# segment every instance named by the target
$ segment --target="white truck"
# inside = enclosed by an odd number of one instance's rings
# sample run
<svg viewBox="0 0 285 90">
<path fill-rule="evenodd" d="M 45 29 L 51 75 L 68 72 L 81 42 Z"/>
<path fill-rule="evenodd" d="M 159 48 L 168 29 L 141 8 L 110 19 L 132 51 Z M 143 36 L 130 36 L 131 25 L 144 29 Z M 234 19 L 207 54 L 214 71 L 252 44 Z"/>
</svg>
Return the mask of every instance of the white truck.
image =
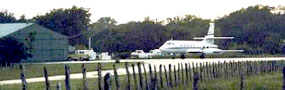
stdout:
<svg viewBox="0 0 285 90">
<path fill-rule="evenodd" d="M 99 54 L 99 59 L 104 60 L 111 60 L 111 57 L 108 52 L 101 52 L 103 53 Z"/>
<path fill-rule="evenodd" d="M 96 51 L 95 53 L 94 50 L 76 50 L 74 54 L 72 54 L 68 55 L 68 60 L 71 61 L 84 61 L 95 60 L 97 57 Z"/>
<path fill-rule="evenodd" d="M 155 50 L 150 50 L 149 54 L 152 56 L 162 56 L 162 52 L 158 49 L 153 49 Z"/>
<path fill-rule="evenodd" d="M 146 53 L 142 50 L 136 50 L 136 51 L 131 53 L 131 58 L 151 58 L 151 55 L 148 53 Z"/>
<path fill-rule="evenodd" d="M 142 50 L 136 50 L 136 51 L 131 53 L 131 58 L 148 58 L 148 59 L 152 58 L 156 56 L 157 57 L 162 56 L 162 52 L 158 49 L 153 49 L 155 50 L 150 50 L 150 52 L 148 53 L 146 53 Z"/>
</svg>

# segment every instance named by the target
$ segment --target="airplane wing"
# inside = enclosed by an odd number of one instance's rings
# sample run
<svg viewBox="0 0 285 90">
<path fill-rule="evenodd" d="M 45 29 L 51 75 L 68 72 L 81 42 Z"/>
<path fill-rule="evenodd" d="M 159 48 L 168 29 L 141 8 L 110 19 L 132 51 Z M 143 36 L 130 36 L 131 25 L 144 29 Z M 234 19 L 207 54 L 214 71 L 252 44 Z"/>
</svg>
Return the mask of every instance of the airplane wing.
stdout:
<svg viewBox="0 0 285 90">
<path fill-rule="evenodd" d="M 244 50 L 221 50 L 221 52 L 244 52 Z"/>
<path fill-rule="evenodd" d="M 189 49 L 185 52 L 190 53 L 202 53 L 202 50 L 200 49 Z"/>
<path fill-rule="evenodd" d="M 218 54 L 226 53 L 230 53 L 233 52 L 231 53 L 236 52 L 244 52 L 244 50 L 213 50 L 212 53 L 220 53 Z"/>
<path fill-rule="evenodd" d="M 234 39 L 234 37 L 194 37 L 196 38 L 192 38 L 195 39 L 201 40 L 206 39 Z"/>
<path fill-rule="evenodd" d="M 214 49 L 202 49 L 204 50 L 200 49 L 190 49 L 185 52 L 190 53 L 200 53 L 213 54 L 219 54 L 231 52 L 244 52 L 244 50 L 228 50 Z"/>
</svg>

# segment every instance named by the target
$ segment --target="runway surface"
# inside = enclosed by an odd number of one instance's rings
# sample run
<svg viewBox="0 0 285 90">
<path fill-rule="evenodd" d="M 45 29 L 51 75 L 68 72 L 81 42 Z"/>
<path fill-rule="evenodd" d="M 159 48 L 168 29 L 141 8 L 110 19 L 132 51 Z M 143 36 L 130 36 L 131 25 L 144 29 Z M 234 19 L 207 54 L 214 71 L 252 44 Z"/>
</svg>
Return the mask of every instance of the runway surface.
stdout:
<svg viewBox="0 0 285 90">
<path fill-rule="evenodd" d="M 124 60 L 120 60 L 120 62 L 144 62 L 146 69 L 147 73 L 149 70 L 148 66 L 149 64 L 157 66 L 156 67 L 157 71 L 159 70 L 159 65 L 167 65 L 172 64 L 173 67 L 173 65 L 177 65 L 180 63 L 184 64 L 185 63 L 198 63 L 207 62 L 212 63 L 225 62 L 229 62 L 250 61 L 270 61 L 277 60 L 277 61 L 281 60 L 285 60 L 285 57 L 265 57 L 261 58 L 215 58 L 197 59 L 156 59 L 137 59 L 133 60 L 129 59 Z M 115 62 L 115 60 L 104 60 L 100 61 L 73 61 L 57 62 L 39 63 L 37 64 L 59 64 L 78 63 L 106 63 Z M 21 79 L 16 79 L 12 80 L 8 80 L 0 81 L 0 85 L 11 84 L 17 84 L 21 83 Z M 44 82 L 46 78 L 42 77 L 38 77 L 36 78 L 29 78 L 25 80 L 29 83 L 34 82 Z M 56 80 L 63 80 L 65 79 L 65 75 L 59 75 L 55 76 L 49 76 L 49 80 L 51 81 Z M 74 74 L 70 74 L 70 79 L 79 79 L 83 78 L 82 73 L 76 73 Z M 91 72 L 87 72 L 87 78 L 96 78 L 97 76 L 97 72 L 95 71 L 89 71 Z M 124 68 L 119 68 L 117 69 L 118 75 L 125 75 L 126 73 L 126 69 Z M 113 74 L 113 70 L 104 70 L 103 72 L 102 70 L 102 75 L 104 75 L 107 73 L 111 73 L 112 76 Z M 130 72 L 133 72 L 131 66 L 129 69 Z M 135 69 L 136 73 L 138 70 L 136 67 Z M 153 67 L 152 70 L 154 69 Z"/>
</svg>

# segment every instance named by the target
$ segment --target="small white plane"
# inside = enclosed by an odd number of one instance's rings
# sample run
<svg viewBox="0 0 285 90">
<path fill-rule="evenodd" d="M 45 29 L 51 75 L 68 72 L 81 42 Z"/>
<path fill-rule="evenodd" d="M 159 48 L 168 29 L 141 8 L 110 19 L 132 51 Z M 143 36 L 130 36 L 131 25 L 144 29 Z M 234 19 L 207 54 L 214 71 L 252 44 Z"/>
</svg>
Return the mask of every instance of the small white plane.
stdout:
<svg viewBox="0 0 285 90">
<path fill-rule="evenodd" d="M 181 54 L 181 58 L 185 58 L 184 54 L 185 55 L 187 53 L 191 53 L 200 54 L 200 58 L 205 58 L 205 54 L 221 54 L 227 52 L 242 52 L 245 50 L 223 50 L 219 49 L 217 45 L 214 44 L 214 40 L 217 39 L 232 39 L 235 37 L 214 37 L 214 23 L 210 23 L 210 26 L 207 35 L 204 37 L 197 37 L 193 39 L 198 39 L 202 41 L 196 41 L 178 40 L 171 40 L 173 39 L 166 41 L 159 49 L 163 52 L 161 53 L 166 53 L 175 55 L 177 54 Z"/>
</svg>

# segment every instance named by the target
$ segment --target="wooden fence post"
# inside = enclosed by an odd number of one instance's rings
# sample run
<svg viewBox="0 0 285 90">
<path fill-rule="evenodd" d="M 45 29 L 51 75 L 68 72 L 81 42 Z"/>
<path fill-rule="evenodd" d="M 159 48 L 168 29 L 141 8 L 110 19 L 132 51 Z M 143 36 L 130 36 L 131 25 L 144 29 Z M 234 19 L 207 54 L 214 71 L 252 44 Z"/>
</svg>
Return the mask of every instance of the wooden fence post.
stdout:
<svg viewBox="0 0 285 90">
<path fill-rule="evenodd" d="M 190 62 L 189 64 L 188 62 L 188 66 L 189 70 L 188 69 L 189 73 L 189 77 L 188 75 L 189 79 L 189 82 L 192 82 L 192 76 L 193 72 L 192 74 L 193 69 Z M 192 65 L 193 65 L 193 64 L 192 63 Z"/>
<path fill-rule="evenodd" d="M 46 90 L 50 90 L 50 83 L 48 79 L 48 74 L 45 66 L 44 68 L 44 74 L 45 80 Z"/>
<path fill-rule="evenodd" d="M 57 82 L 56 90 L 61 90 L 61 83 L 59 82 Z"/>
<path fill-rule="evenodd" d="M 197 72 L 197 71 L 194 72 L 194 76 L 193 79 L 194 77 L 193 86 L 193 90 L 198 90 L 198 84 L 199 76 Z"/>
<path fill-rule="evenodd" d="M 180 63 L 178 63 L 177 72 L 177 85 L 180 85 L 181 83 L 181 76 L 180 71 L 182 70 L 183 71 L 180 67 Z"/>
<path fill-rule="evenodd" d="M 172 76 L 171 63 L 170 65 L 169 63 L 169 84 L 171 88 L 173 88 L 172 77 Z"/>
<path fill-rule="evenodd" d="M 207 61 L 205 64 L 205 77 L 209 78 L 210 76 L 209 69 L 209 65 Z"/>
<path fill-rule="evenodd" d="M 143 79 L 141 67 L 141 63 L 137 63 L 138 70 L 139 78 L 140 90 L 143 90 Z"/>
<path fill-rule="evenodd" d="M 128 62 L 125 62 L 125 67 L 127 75 L 127 90 L 131 90 L 130 84 L 131 84 L 130 78 L 130 74 L 128 66 Z"/>
<path fill-rule="evenodd" d="M 158 83 L 158 79 L 156 67 L 154 64 L 154 82 L 155 80 L 154 84 L 155 86 L 154 90 L 158 90 L 159 86 Z"/>
<path fill-rule="evenodd" d="M 24 68 L 21 64 L 20 66 L 21 72 L 20 77 L 21 75 L 22 86 L 22 90 L 27 90 L 27 84 L 24 72 L 25 72 Z"/>
<path fill-rule="evenodd" d="M 99 62 L 97 67 L 99 68 L 97 68 L 98 76 L 98 89 L 101 90 L 103 89 L 102 84 L 102 78 L 101 65 Z"/>
<path fill-rule="evenodd" d="M 176 70 L 176 66 L 174 65 L 173 64 L 174 70 L 173 69 L 174 75 L 174 86 L 177 86 L 178 84 L 177 75 Z"/>
<path fill-rule="evenodd" d="M 116 66 L 117 65 L 113 64 L 114 74 L 116 86 L 116 90 L 119 90 L 120 89 L 119 80 L 119 79 L 117 71 Z"/>
<path fill-rule="evenodd" d="M 104 90 L 111 90 L 111 77 L 110 73 L 107 73 L 104 77 Z"/>
<path fill-rule="evenodd" d="M 71 90 L 70 83 L 70 75 L 69 66 L 65 65 L 65 82 L 66 90 Z"/>
<path fill-rule="evenodd" d="M 138 90 L 137 85 L 137 81 L 135 69 L 135 65 L 133 64 L 132 63 L 133 75 L 135 87 L 135 90 Z"/>
<path fill-rule="evenodd" d="M 185 65 L 185 70 L 186 76 L 186 80 L 185 84 L 188 85 L 189 80 L 189 76 L 188 72 L 189 74 L 188 70 L 188 66 L 186 62 Z"/>
<path fill-rule="evenodd" d="M 202 83 L 203 79 L 203 67 L 201 61 L 199 64 L 199 73 L 200 77 L 199 78 Z"/>
<path fill-rule="evenodd" d="M 193 75 L 194 77 L 194 72 L 196 71 L 195 67 L 195 63 L 193 61 L 192 63 L 192 67 Z"/>
<path fill-rule="evenodd" d="M 239 78 L 241 78 L 240 85 L 240 90 L 244 90 L 244 74 L 242 70 L 241 71 L 241 75 L 240 73 L 241 77 Z"/>
<path fill-rule="evenodd" d="M 217 75 L 219 79 L 221 76 L 221 67 L 220 69 L 221 65 L 221 63 L 222 62 L 218 61 L 217 68 Z M 202 82 L 202 79 L 201 80 Z"/>
<path fill-rule="evenodd" d="M 169 80 L 169 78 L 167 74 L 166 66 L 164 65 L 165 76 L 166 80 L 167 89 L 171 88 L 170 87 Z"/>
<path fill-rule="evenodd" d="M 213 61 L 211 66 L 212 70 L 212 76 L 215 78 L 217 78 L 216 71 L 216 66 L 214 62 Z"/>
<path fill-rule="evenodd" d="M 163 83 L 163 78 L 162 71 L 162 67 L 161 63 L 159 67 L 159 71 L 160 83 L 160 89 L 164 88 Z"/>
<path fill-rule="evenodd" d="M 148 82 L 147 73 L 144 63 L 143 66 L 145 79 L 146 90 L 149 90 Z"/>
<path fill-rule="evenodd" d="M 226 61 L 224 61 L 222 66 L 223 70 L 223 78 L 227 78 L 228 73 L 227 75 L 228 72 L 227 69 L 227 65 Z"/>
<path fill-rule="evenodd" d="M 181 66 L 180 64 L 181 68 L 181 78 L 179 80 L 181 81 L 179 82 L 183 84 L 181 85 L 185 85 L 185 81 L 186 82 L 184 78 L 184 70 L 182 62 L 181 64 L 180 62 Z M 180 75 L 179 74 L 179 76 L 180 76 Z"/>
<path fill-rule="evenodd" d="M 197 75 L 201 74 L 200 73 L 200 68 L 198 67 L 199 65 L 198 61 L 196 64 L 195 70 L 198 74 Z M 200 77 L 200 76 L 199 75 L 199 77 Z"/>
<path fill-rule="evenodd" d="M 149 79 L 150 77 L 149 88 L 151 90 L 155 90 L 156 85 L 155 87 L 155 81 L 153 77 L 152 68 L 151 64 L 149 64 L 149 77 L 150 75 Z"/>
<path fill-rule="evenodd" d="M 82 68 L 83 80 L 83 90 L 88 90 L 88 83 L 87 79 L 86 72 L 85 64 L 82 64 Z"/>
</svg>

